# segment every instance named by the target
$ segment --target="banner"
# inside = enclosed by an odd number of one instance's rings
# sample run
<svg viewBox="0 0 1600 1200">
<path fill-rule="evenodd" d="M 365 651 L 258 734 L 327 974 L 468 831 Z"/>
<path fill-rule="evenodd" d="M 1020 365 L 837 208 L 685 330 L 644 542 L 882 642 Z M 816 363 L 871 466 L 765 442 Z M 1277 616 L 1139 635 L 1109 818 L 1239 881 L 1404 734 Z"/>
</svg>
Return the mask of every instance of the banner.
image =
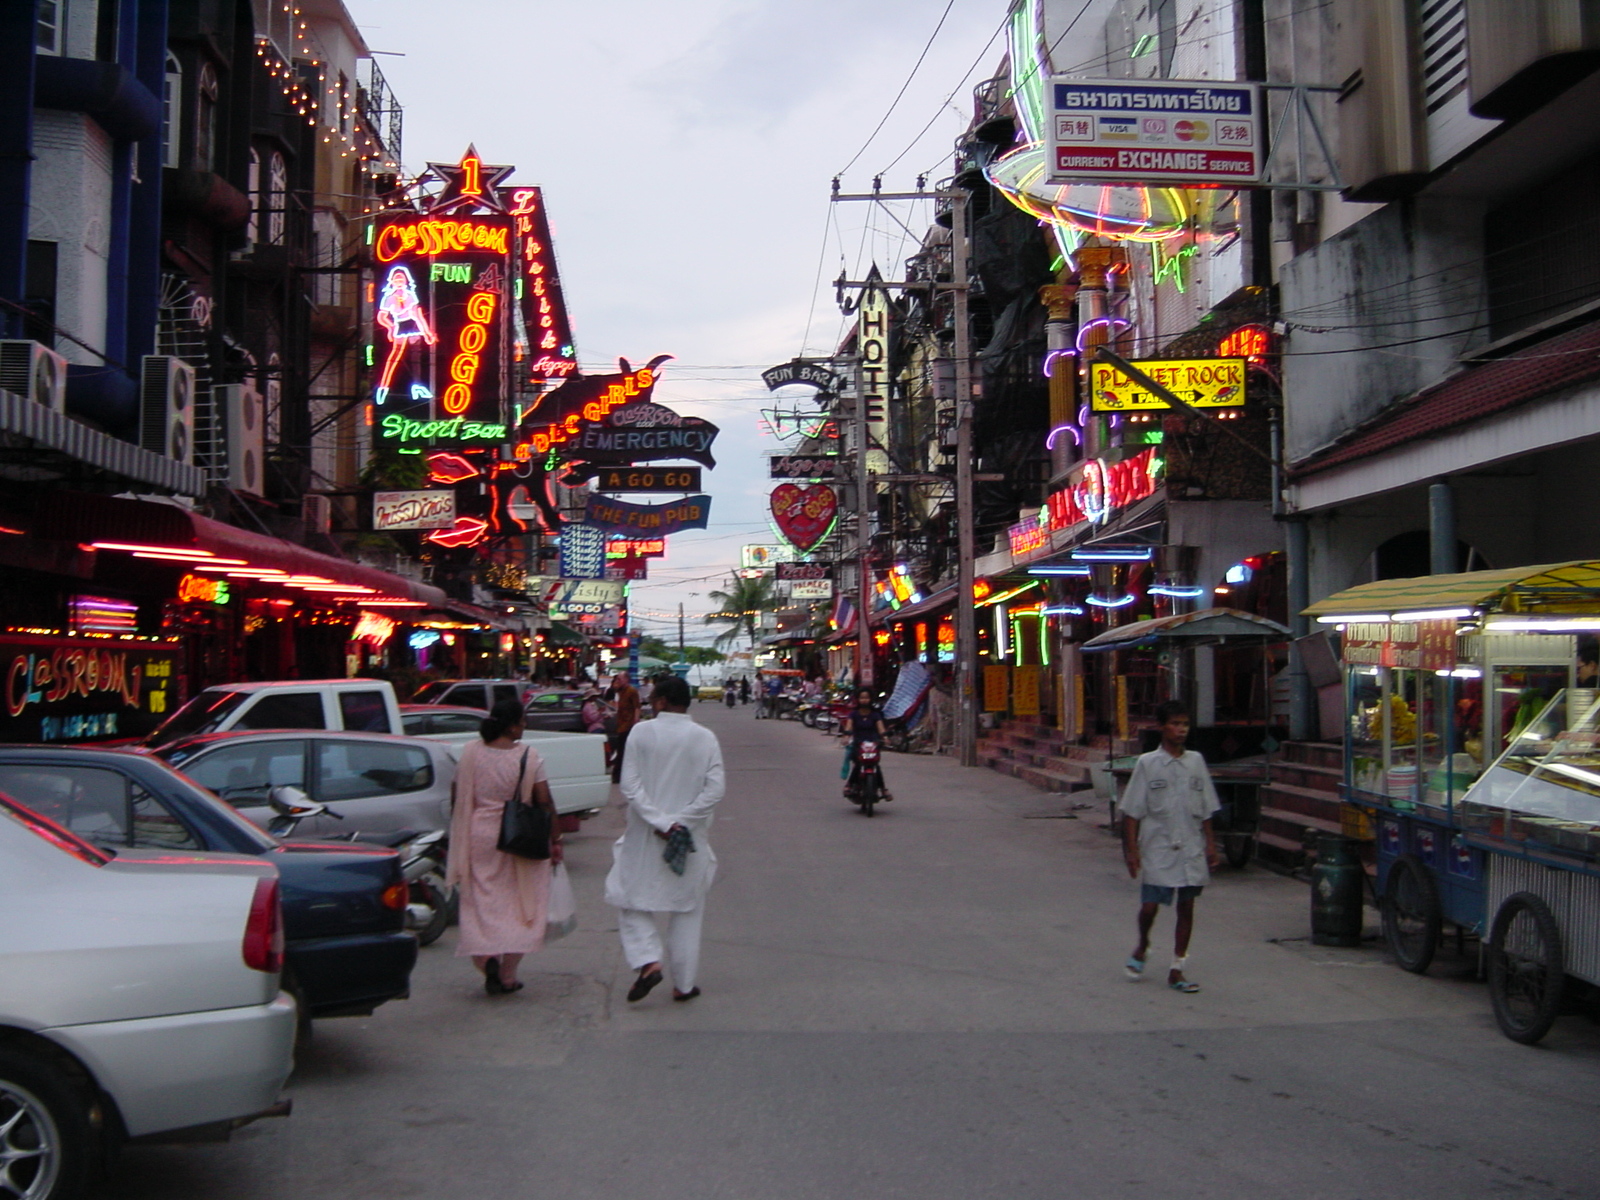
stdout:
<svg viewBox="0 0 1600 1200">
<path fill-rule="evenodd" d="M 769 458 L 770 477 L 775 480 L 800 480 L 833 481 L 845 479 L 847 470 L 839 454 L 819 454 L 815 455 L 782 455 Z"/>
<path fill-rule="evenodd" d="M 664 536 L 686 529 L 705 529 L 709 520 L 710 496 L 702 494 L 664 505 L 638 505 L 595 495 L 588 497 L 585 512 L 585 524 L 624 534 Z"/>
<path fill-rule="evenodd" d="M 567 579 L 598 579 L 604 574 L 607 541 L 605 530 L 599 527 L 582 524 L 570 523 L 562 526 L 559 538 L 560 560 L 560 575 Z"/>
<path fill-rule="evenodd" d="M 790 546 L 747 544 L 741 548 L 741 566 L 745 568 L 767 568 L 779 563 L 792 562 L 796 554 Z"/>
<path fill-rule="evenodd" d="M 373 531 L 411 530 L 448 528 L 454 525 L 456 517 L 456 493 L 452 490 L 419 490 L 415 491 L 378 492 L 373 495 Z"/>
</svg>

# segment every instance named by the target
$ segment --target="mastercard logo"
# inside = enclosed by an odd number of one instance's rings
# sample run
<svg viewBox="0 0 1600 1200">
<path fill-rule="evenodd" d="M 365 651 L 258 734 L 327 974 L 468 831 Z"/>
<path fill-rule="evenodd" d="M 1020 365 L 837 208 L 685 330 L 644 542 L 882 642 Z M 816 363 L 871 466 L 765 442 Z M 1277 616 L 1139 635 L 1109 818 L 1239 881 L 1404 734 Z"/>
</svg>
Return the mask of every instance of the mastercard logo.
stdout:
<svg viewBox="0 0 1600 1200">
<path fill-rule="evenodd" d="M 1210 129 L 1209 122 L 1198 120 L 1180 120 L 1175 122 L 1173 128 L 1176 138 L 1180 141 L 1207 141 L 1210 137 Z"/>
</svg>

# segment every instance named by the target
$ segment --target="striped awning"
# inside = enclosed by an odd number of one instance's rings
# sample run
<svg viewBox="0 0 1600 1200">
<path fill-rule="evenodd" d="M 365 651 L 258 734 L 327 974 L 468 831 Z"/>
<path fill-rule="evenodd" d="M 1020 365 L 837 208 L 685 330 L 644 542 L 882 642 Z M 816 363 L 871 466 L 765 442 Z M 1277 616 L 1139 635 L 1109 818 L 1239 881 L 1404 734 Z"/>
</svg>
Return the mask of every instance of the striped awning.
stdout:
<svg viewBox="0 0 1600 1200">
<path fill-rule="evenodd" d="M 1381 620 L 1413 614 L 1461 609 L 1507 612 L 1600 612 L 1600 561 L 1580 560 L 1565 563 L 1377 581 L 1341 591 L 1305 608 L 1304 615 L 1316 617 L 1367 616 Z"/>
</svg>

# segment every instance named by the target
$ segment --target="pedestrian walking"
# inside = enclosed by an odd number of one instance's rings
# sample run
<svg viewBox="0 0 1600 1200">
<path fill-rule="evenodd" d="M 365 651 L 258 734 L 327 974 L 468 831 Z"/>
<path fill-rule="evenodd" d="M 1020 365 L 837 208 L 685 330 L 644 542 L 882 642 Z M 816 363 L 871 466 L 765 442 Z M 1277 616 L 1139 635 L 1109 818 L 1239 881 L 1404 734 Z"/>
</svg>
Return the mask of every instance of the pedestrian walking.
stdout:
<svg viewBox="0 0 1600 1200">
<path fill-rule="evenodd" d="M 674 1001 L 688 1001 L 701 994 L 696 982 L 706 895 L 713 881 L 717 860 L 707 839 L 714 808 L 724 794 L 723 762 L 718 738 L 687 715 L 692 694 L 686 681 L 673 677 L 658 682 L 651 702 L 657 716 L 634 729 L 620 784 L 627 803 L 627 827 L 614 846 L 614 863 L 605 883 L 605 900 L 619 909 L 619 932 L 629 967 L 638 973 L 626 997 L 631 1003 L 642 999 L 663 980 L 663 966 L 672 974 Z M 666 922 L 665 942 L 656 920 L 660 915 Z"/>
<path fill-rule="evenodd" d="M 1137 980 L 1144 974 L 1153 924 L 1161 906 L 1177 903 L 1173 961 L 1167 977 L 1168 987 L 1185 994 L 1200 991 L 1199 986 L 1186 978 L 1185 969 L 1193 927 L 1195 902 L 1218 860 L 1211 817 L 1221 807 L 1202 755 L 1184 748 L 1190 728 L 1190 713 L 1180 701 L 1167 701 L 1157 708 L 1162 744 L 1155 750 L 1139 757 L 1118 809 L 1122 818 L 1125 860 L 1130 875 L 1141 882 L 1141 902 L 1137 918 L 1139 941 L 1124 965 L 1129 978 Z"/>
<path fill-rule="evenodd" d="M 613 782 L 620 782 L 622 764 L 626 745 L 631 732 L 639 720 L 640 708 L 640 693 L 632 685 L 627 674 L 619 672 L 613 679 L 615 693 L 614 732 L 610 740 L 610 768 Z"/>
<path fill-rule="evenodd" d="M 741 676 L 739 683 L 739 695 L 741 705 L 748 704 L 751 696 L 751 686 L 748 676 Z"/>
<path fill-rule="evenodd" d="M 479 742 L 467 744 L 461 756 L 452 788 L 453 809 L 446 883 L 459 889 L 460 931 L 456 956 L 469 957 L 485 977 L 485 990 L 489 995 L 510 994 L 523 988 L 516 975 L 522 957 L 543 947 L 553 863 L 561 861 L 560 833 L 554 833 L 550 860 L 534 861 L 498 850 L 505 804 L 513 798 L 554 811 L 545 764 L 535 749 L 520 744 L 525 729 L 522 704 L 510 699 L 497 703 L 482 723 Z"/>
</svg>

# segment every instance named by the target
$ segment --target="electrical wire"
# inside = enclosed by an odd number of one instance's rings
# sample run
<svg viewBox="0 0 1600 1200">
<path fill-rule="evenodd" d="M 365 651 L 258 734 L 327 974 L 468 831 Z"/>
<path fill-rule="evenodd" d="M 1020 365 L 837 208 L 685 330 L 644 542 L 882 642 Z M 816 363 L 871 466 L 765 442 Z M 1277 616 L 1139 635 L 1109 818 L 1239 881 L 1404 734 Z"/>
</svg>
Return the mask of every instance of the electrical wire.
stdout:
<svg viewBox="0 0 1600 1200">
<path fill-rule="evenodd" d="M 995 40 L 1005 29 L 1009 21 L 1009 16 L 1002 20 L 957 84 L 940 104 L 932 117 L 902 150 L 883 168 L 877 173 L 881 177 L 894 168 L 921 140 L 945 111 L 956 95 L 967 82 L 988 53 Z"/>
<path fill-rule="evenodd" d="M 954 0 L 948 0 L 945 8 L 911 70 L 889 107 L 865 142 L 843 169 L 835 173 L 837 178 L 847 173 L 868 149 L 897 107 L 926 58 L 935 40 L 942 29 L 954 5 Z"/>
</svg>

